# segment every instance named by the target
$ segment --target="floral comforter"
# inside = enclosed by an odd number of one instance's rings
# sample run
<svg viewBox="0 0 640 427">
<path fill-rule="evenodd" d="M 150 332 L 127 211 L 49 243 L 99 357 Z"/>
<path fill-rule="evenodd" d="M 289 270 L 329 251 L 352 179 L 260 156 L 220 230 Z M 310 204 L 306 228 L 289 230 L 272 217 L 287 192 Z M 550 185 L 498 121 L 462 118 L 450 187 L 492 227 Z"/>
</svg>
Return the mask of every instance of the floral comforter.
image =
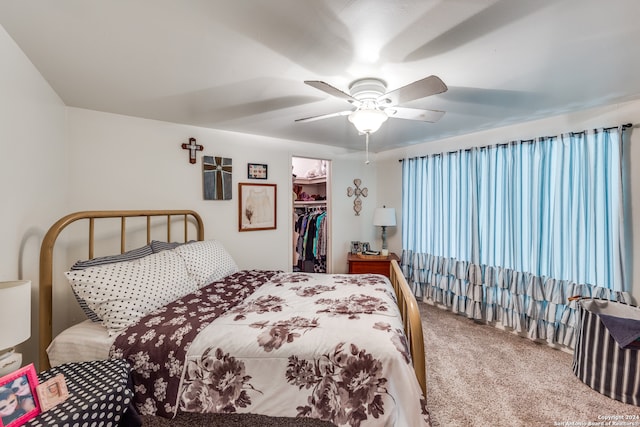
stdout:
<svg viewBox="0 0 640 427">
<path fill-rule="evenodd" d="M 428 411 L 412 367 L 407 343 L 391 286 L 387 278 L 379 275 L 342 275 L 262 272 L 240 278 L 241 272 L 181 300 L 151 319 L 147 317 L 117 338 L 112 354 L 132 360 L 137 406 L 143 414 L 154 413 L 170 416 L 174 410 L 193 412 L 241 412 L 288 417 L 312 417 L 330 421 L 339 426 L 426 426 L 430 424 Z M 170 331 L 160 332 L 155 328 L 161 323 L 172 323 Z M 165 344 L 181 341 L 183 350 L 168 349 Z M 204 320 L 205 326 L 192 324 L 195 319 Z M 166 334 L 180 331 L 181 339 Z M 244 280 L 249 280 L 246 287 L 239 285 Z"/>
</svg>

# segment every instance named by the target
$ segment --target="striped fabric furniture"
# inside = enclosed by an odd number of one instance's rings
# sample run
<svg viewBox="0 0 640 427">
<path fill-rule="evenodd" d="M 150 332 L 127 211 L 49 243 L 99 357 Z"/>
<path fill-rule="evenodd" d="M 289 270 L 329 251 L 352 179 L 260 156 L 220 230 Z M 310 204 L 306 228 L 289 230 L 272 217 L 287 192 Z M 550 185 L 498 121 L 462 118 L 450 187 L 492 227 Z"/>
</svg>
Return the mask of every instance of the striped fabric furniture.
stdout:
<svg viewBox="0 0 640 427">
<path fill-rule="evenodd" d="M 573 371 L 579 379 L 596 391 L 611 398 L 631 405 L 640 406 L 640 340 L 640 308 L 617 302 L 591 298 L 586 298 L 578 300 L 579 326 L 579 333 L 574 354 Z"/>
</svg>

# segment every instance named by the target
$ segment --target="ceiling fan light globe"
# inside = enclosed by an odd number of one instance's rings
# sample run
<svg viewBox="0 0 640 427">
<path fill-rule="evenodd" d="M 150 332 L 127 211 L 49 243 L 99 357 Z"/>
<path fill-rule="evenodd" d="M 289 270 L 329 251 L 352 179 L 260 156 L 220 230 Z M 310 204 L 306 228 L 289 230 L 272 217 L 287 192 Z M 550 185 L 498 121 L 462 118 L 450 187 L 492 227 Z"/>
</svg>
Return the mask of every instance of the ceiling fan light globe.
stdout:
<svg viewBox="0 0 640 427">
<path fill-rule="evenodd" d="M 360 133 L 375 133 L 388 118 L 388 115 L 384 112 L 378 109 L 358 109 L 350 114 L 348 117 L 349 120 Z"/>
</svg>

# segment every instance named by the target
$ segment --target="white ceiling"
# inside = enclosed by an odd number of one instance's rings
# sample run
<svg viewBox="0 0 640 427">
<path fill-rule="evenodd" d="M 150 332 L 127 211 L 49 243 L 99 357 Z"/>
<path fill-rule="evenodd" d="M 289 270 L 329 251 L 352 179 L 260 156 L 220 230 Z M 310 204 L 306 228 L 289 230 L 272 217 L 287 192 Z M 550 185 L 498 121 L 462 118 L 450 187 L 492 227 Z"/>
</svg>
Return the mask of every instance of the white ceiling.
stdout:
<svg viewBox="0 0 640 427">
<path fill-rule="evenodd" d="M 448 85 L 449 91 L 403 105 L 408 107 L 446 110 L 446 115 L 436 124 L 390 118 L 371 139 L 371 150 L 378 151 L 633 99 L 640 97 L 640 1 L 634 0 L 179 0 L 1 0 L 0 22 L 68 106 L 293 140 L 363 149 L 363 139 L 344 116 L 306 123 L 295 123 L 294 119 L 350 109 L 349 104 L 304 84 L 303 80 L 322 80 L 346 92 L 352 79 L 372 76 L 385 79 L 390 91 L 434 73 Z"/>
</svg>

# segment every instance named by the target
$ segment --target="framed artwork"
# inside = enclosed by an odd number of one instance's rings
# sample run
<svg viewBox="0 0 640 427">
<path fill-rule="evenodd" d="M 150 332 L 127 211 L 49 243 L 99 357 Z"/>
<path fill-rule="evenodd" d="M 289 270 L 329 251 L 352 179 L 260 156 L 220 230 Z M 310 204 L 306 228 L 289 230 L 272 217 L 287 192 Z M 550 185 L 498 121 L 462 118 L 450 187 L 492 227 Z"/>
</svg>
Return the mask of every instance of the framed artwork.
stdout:
<svg viewBox="0 0 640 427">
<path fill-rule="evenodd" d="M 238 183 L 239 197 L 239 231 L 252 231 L 276 229 L 276 204 L 277 188 L 276 184 Z"/>
<path fill-rule="evenodd" d="M 356 254 L 359 252 L 360 242 L 358 241 L 351 241 L 351 252 L 352 254 Z"/>
<path fill-rule="evenodd" d="M 69 393 L 66 384 L 65 378 L 63 374 L 59 374 L 54 377 L 37 386 L 36 389 L 41 411 L 43 412 L 48 410 L 67 399 Z"/>
<path fill-rule="evenodd" d="M 248 179 L 267 179 L 268 166 L 265 164 L 248 163 Z"/>
<path fill-rule="evenodd" d="M 203 180 L 204 200 L 232 200 L 232 159 L 228 158 L 209 156 L 203 156 Z"/>
<path fill-rule="evenodd" d="M 37 397 L 36 389 L 38 381 L 34 365 L 30 364 L 0 378 L 0 424 L 4 427 L 16 427 L 22 425 L 40 413 L 40 408 Z"/>
</svg>

